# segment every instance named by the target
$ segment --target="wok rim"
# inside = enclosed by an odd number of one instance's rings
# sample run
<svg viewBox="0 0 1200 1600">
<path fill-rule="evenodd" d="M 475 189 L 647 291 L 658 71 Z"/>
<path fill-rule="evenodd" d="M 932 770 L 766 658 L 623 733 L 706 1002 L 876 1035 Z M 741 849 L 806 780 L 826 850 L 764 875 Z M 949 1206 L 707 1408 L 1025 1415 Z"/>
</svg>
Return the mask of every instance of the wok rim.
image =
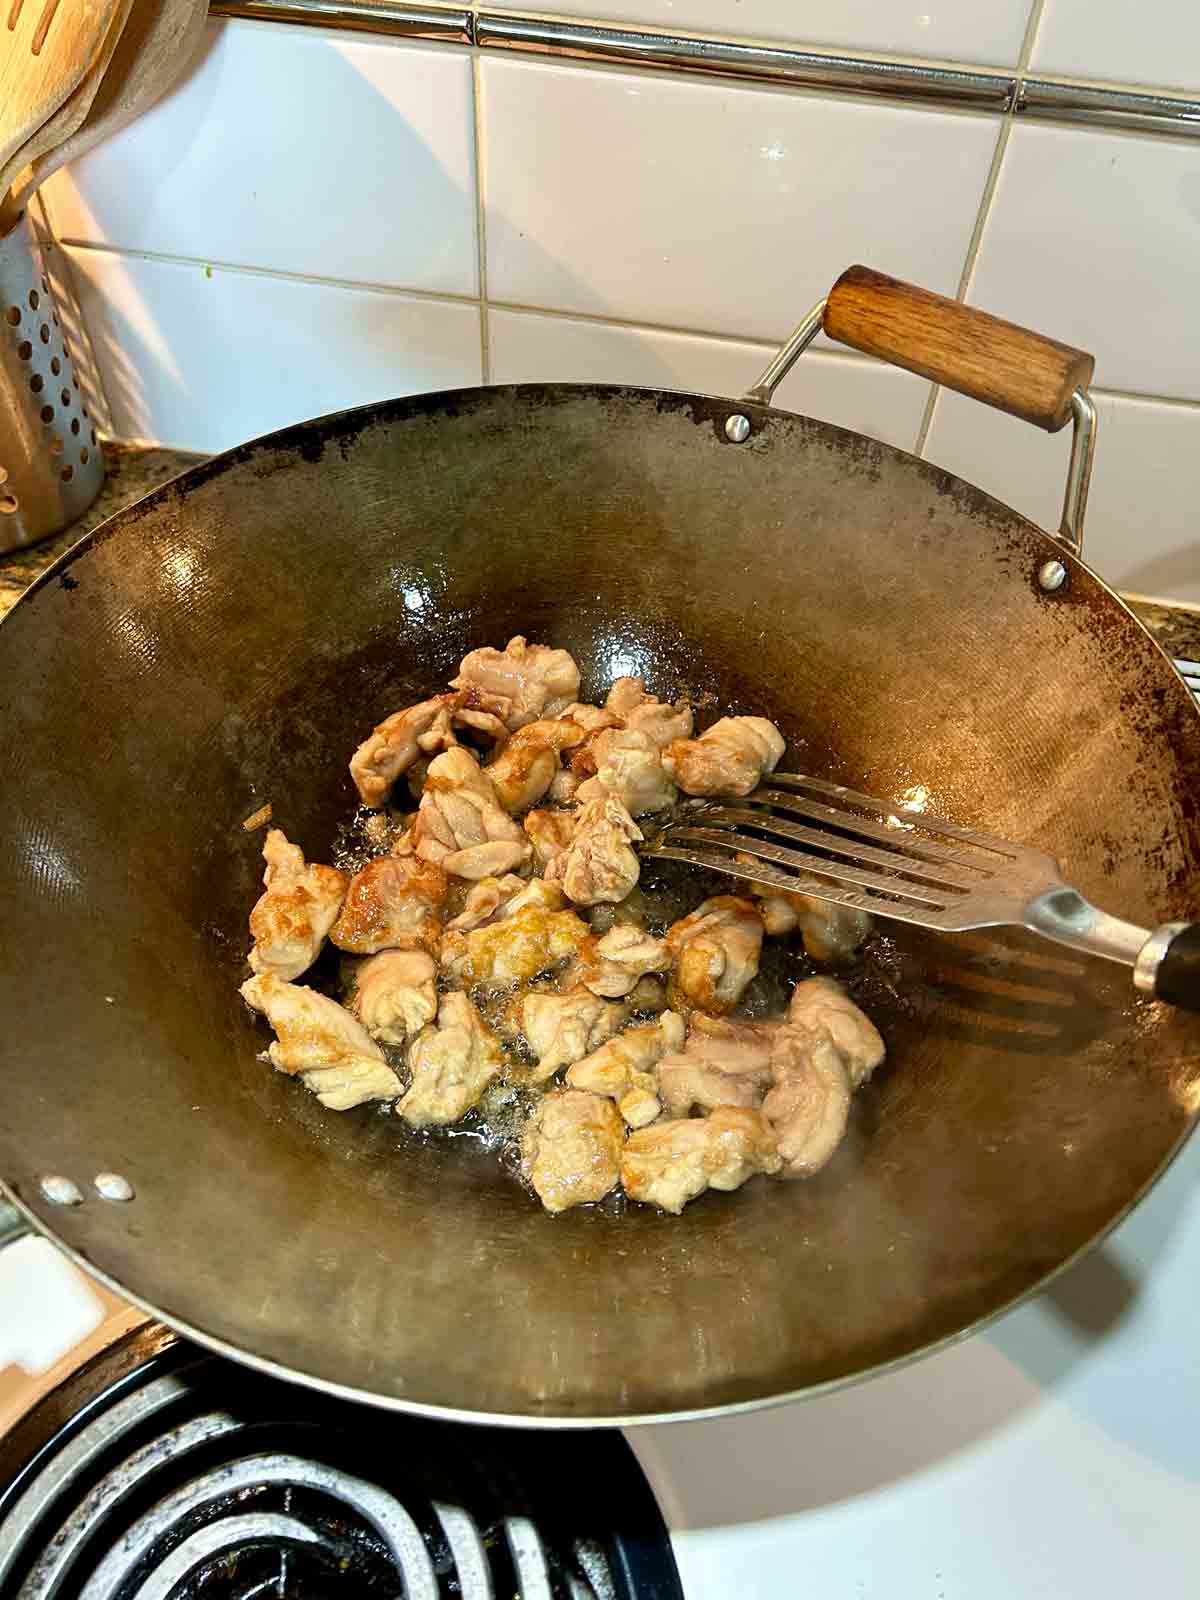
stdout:
<svg viewBox="0 0 1200 1600">
<path fill-rule="evenodd" d="M 1109 1237 L 1133 1212 L 1169 1170 L 1200 1123 L 1197 1110 L 1159 1164 L 1132 1197 L 1086 1241 L 1011 1298 L 959 1328 L 891 1358 L 804 1387 L 711 1405 L 658 1411 L 606 1414 L 483 1411 L 412 1399 L 337 1382 L 263 1356 L 163 1311 L 154 1301 L 136 1293 L 72 1246 L 0 1177 L 0 1198 L 8 1199 L 33 1235 L 45 1238 L 83 1272 L 118 1297 L 205 1350 L 276 1379 L 299 1384 L 333 1398 L 433 1420 L 521 1429 L 636 1428 L 744 1415 L 828 1396 L 904 1369 L 967 1341 L 1033 1300 Z M 1170 656 L 1120 593 L 1057 537 L 991 494 L 933 462 L 867 434 L 802 413 L 698 391 L 583 381 L 472 385 L 391 397 L 293 422 L 200 459 L 103 520 L 80 537 L 27 586 L 0 624 L 94 547 L 109 540 L 143 508 L 179 491 L 195 475 L 198 487 L 266 448 L 295 451 L 304 432 L 339 426 L 355 431 L 448 408 L 484 393 L 590 394 L 611 399 L 631 395 L 700 402 L 764 419 L 778 418 L 812 424 L 855 441 L 881 445 L 945 487 L 962 487 L 1023 525 L 1069 573 L 1079 568 L 1154 647 L 1197 718 L 1200 708 Z"/>
</svg>

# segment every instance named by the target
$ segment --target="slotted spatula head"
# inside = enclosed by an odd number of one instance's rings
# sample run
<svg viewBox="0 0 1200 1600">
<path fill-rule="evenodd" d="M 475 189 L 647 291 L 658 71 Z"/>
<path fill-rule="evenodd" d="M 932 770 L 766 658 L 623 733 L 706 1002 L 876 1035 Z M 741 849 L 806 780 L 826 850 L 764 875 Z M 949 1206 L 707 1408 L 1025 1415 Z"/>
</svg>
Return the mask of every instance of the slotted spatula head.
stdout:
<svg viewBox="0 0 1200 1600">
<path fill-rule="evenodd" d="M 816 777 L 777 773 L 745 799 L 707 803 L 648 838 L 641 854 L 680 861 L 786 893 L 799 893 L 926 928 L 954 932 L 999 925 L 1021 925 L 1056 942 L 1134 967 L 1134 982 L 1142 991 L 1190 1009 L 1200 1009 L 1200 925 L 1166 924 L 1153 932 L 1102 912 L 1064 882 L 1053 857 L 928 814 L 916 807 L 892 804 Z"/>
<path fill-rule="evenodd" d="M 121 0 L 0 0 L 0 169 L 7 168 L 18 153 L 79 86 L 104 44 Z"/>
<path fill-rule="evenodd" d="M 1061 883 L 1057 864 L 1048 854 L 1020 847 L 910 808 L 894 806 L 827 781 L 800 775 L 774 774 L 769 782 L 744 799 L 707 804 L 653 838 L 646 848 L 654 855 L 685 861 L 783 891 L 800 892 L 865 911 L 948 932 L 1023 921 L 1027 902 Z"/>
</svg>

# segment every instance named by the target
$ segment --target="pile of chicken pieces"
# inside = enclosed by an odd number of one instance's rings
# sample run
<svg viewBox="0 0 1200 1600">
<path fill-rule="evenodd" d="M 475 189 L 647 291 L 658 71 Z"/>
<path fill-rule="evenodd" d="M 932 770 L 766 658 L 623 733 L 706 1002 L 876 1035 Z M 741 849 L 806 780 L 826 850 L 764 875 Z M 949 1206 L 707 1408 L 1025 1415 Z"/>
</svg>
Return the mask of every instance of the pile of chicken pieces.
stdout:
<svg viewBox="0 0 1200 1600">
<path fill-rule="evenodd" d="M 758 969 L 764 936 L 799 933 L 816 959 L 846 954 L 865 938 L 870 921 L 858 912 L 763 887 L 757 899 L 716 895 L 657 937 L 637 916 L 639 816 L 671 809 L 683 796 L 746 796 L 780 760 L 786 743 L 771 721 L 726 716 L 694 738 L 691 705 L 661 703 L 635 677 L 618 678 L 602 706 L 579 702 L 580 673 L 569 653 L 515 638 L 505 648 L 472 650 L 447 691 L 386 718 L 355 752 L 349 766 L 377 855 L 353 875 L 307 860 L 277 827 L 265 838 L 265 890 L 250 914 L 252 975 L 240 993 L 275 1029 L 268 1057 L 335 1111 L 382 1100 L 415 1129 L 459 1122 L 502 1079 L 537 1099 L 521 1134 L 521 1173 L 550 1213 L 598 1201 L 621 1185 L 628 1197 L 676 1213 L 707 1189 L 734 1190 L 757 1172 L 804 1179 L 825 1166 L 845 1133 L 852 1095 L 883 1060 L 884 1044 L 872 1023 L 833 978 L 815 977 L 796 984 L 786 1017 L 758 1023 L 731 1017 Z M 298 982 L 328 941 L 357 960 L 346 1006 Z"/>
</svg>

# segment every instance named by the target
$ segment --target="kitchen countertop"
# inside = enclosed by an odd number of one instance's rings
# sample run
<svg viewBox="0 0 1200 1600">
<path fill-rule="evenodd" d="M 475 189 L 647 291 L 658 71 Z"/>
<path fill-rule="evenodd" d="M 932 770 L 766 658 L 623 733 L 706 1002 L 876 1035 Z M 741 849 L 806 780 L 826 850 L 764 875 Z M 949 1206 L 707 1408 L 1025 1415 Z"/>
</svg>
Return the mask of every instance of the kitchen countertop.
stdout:
<svg viewBox="0 0 1200 1600">
<path fill-rule="evenodd" d="M 103 446 L 107 465 L 106 483 L 95 503 L 83 517 L 61 533 L 47 540 L 0 557 L 0 619 L 10 610 L 28 586 L 78 539 L 108 518 L 205 457 L 167 448 L 107 443 Z M 1129 604 L 1161 646 L 1172 657 L 1200 660 L 1200 608 L 1166 605 L 1127 596 Z"/>
</svg>

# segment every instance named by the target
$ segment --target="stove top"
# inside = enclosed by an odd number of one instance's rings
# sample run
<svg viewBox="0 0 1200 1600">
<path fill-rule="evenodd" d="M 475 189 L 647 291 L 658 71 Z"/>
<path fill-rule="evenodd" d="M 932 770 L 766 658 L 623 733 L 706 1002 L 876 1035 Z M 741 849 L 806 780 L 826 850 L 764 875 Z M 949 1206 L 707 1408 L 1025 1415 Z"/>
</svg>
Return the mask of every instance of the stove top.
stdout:
<svg viewBox="0 0 1200 1600">
<path fill-rule="evenodd" d="M 525 1432 L 403 1418 L 310 1393 L 200 1353 L 155 1323 L 130 1332 L 77 1370 L 33 1408 L 0 1446 L 0 1595 L 39 1600 L 68 1594 L 94 1600 L 304 1600 L 345 1595 L 410 1600 L 682 1600 L 683 1593 L 661 1515 L 632 1450 L 618 1432 Z"/>
</svg>

